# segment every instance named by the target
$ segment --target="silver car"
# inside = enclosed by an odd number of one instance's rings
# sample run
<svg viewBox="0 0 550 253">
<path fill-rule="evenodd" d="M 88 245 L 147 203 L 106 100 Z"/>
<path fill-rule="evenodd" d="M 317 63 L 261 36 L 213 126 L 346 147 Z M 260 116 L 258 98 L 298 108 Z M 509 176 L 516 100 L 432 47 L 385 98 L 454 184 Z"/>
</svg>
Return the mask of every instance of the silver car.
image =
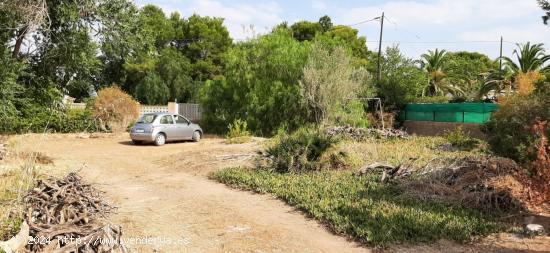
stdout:
<svg viewBox="0 0 550 253">
<path fill-rule="evenodd" d="M 196 142 L 200 141 L 203 132 L 199 125 L 193 123 L 189 120 L 181 115 L 165 113 L 153 113 L 149 114 L 144 114 L 131 129 L 130 136 L 134 144 L 140 144 L 144 142 L 154 142 L 154 144 L 158 146 L 163 145 L 168 141 L 179 140 L 192 140 Z"/>
</svg>

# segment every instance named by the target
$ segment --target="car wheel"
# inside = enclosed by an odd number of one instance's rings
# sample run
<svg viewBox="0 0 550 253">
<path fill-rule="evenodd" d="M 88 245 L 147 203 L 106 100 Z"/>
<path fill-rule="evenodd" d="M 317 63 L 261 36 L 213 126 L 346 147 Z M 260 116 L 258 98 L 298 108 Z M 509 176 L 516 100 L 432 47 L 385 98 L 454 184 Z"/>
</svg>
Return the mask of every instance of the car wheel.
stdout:
<svg viewBox="0 0 550 253">
<path fill-rule="evenodd" d="M 142 143 L 142 141 L 136 140 L 132 140 L 132 143 L 135 145 L 141 145 Z"/>
<path fill-rule="evenodd" d="M 201 133 L 199 131 L 195 131 L 193 134 L 193 137 L 192 138 L 194 142 L 199 142 L 201 138 Z"/>
<path fill-rule="evenodd" d="M 164 134 L 160 133 L 158 134 L 156 135 L 158 136 L 156 136 L 154 141 L 155 145 L 160 146 L 164 145 L 166 141 L 166 136 Z"/>
</svg>

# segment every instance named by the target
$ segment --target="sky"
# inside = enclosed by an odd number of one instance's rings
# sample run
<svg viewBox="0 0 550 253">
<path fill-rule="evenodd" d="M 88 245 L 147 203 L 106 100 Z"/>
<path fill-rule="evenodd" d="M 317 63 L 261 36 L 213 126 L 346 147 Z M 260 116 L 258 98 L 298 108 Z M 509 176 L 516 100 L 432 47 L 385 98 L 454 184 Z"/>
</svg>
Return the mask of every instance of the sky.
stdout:
<svg viewBox="0 0 550 253">
<path fill-rule="evenodd" d="M 378 17 L 384 12 L 386 16 L 382 49 L 397 44 L 403 53 L 412 58 L 417 58 L 428 50 L 438 48 L 450 51 L 477 51 L 488 55 L 492 58 L 498 57 L 500 49 L 500 37 L 504 37 L 503 52 L 504 56 L 511 56 L 517 42 L 548 43 L 546 47 L 550 53 L 550 26 L 543 25 L 542 20 L 543 11 L 539 7 L 536 0 L 360 0 L 337 1 L 333 0 L 285 0 L 281 1 L 263 0 L 136 0 L 137 5 L 153 4 L 162 8 L 166 13 L 177 12 L 186 17 L 195 13 L 200 15 L 222 17 L 232 37 L 236 40 L 248 39 L 270 31 L 272 27 L 284 21 L 291 23 L 302 20 L 317 21 L 322 15 L 330 15 L 334 24 L 355 24 Z M 378 50 L 380 23 L 377 19 L 352 27 L 359 30 L 359 35 L 367 37 L 367 45 L 370 50 Z"/>
</svg>

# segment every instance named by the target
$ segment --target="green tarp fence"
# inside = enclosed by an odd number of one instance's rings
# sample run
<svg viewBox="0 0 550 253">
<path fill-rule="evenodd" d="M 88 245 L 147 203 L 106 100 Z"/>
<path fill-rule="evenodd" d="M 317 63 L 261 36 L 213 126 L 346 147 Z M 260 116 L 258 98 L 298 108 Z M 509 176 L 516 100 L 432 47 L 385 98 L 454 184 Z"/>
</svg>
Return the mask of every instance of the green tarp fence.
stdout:
<svg viewBox="0 0 550 253">
<path fill-rule="evenodd" d="M 449 103 L 447 104 L 408 104 L 405 109 L 401 112 L 400 117 L 402 120 L 417 121 L 449 122 L 466 123 L 475 123 L 482 124 L 490 120 L 492 112 L 496 111 L 499 107 L 495 104 L 489 103 Z"/>
</svg>

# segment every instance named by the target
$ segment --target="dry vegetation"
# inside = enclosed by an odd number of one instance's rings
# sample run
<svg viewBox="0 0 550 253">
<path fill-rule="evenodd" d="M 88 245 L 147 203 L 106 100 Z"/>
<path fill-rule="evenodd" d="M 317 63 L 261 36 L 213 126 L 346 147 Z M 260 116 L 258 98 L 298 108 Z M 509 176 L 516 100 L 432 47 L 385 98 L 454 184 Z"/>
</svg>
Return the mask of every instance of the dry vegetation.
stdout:
<svg viewBox="0 0 550 253">
<path fill-rule="evenodd" d="M 56 251 L 71 252 L 125 252 L 125 248 L 121 244 L 122 228 L 111 223 L 108 218 L 114 207 L 103 200 L 101 193 L 89 184 L 84 182 L 77 174 L 71 173 L 62 179 L 39 180 L 36 187 L 25 196 L 24 200 L 26 212 L 25 221 L 29 223 L 30 231 L 29 235 L 40 240 L 45 237 L 44 243 L 29 243 L 26 248 L 31 252 L 51 252 Z"/>
<path fill-rule="evenodd" d="M 22 200 L 24 195 L 31 189 L 35 181 L 39 176 L 34 159 L 38 153 L 26 155 L 16 149 L 15 144 L 7 145 L 8 152 L 0 161 L 0 241 L 4 241 L 9 239 L 19 231 L 19 227 L 23 218 L 23 205 Z M 1 137 L 0 143 L 7 143 L 7 137 Z M 50 160 L 41 154 L 42 160 Z"/>
<path fill-rule="evenodd" d="M 99 119 L 103 128 L 107 128 L 113 132 L 121 132 L 126 131 L 127 127 L 135 120 L 139 117 L 139 103 L 136 101 L 129 95 L 114 85 L 113 87 L 105 88 L 99 91 L 98 95 L 93 104 L 93 116 L 98 119 Z"/>
</svg>

